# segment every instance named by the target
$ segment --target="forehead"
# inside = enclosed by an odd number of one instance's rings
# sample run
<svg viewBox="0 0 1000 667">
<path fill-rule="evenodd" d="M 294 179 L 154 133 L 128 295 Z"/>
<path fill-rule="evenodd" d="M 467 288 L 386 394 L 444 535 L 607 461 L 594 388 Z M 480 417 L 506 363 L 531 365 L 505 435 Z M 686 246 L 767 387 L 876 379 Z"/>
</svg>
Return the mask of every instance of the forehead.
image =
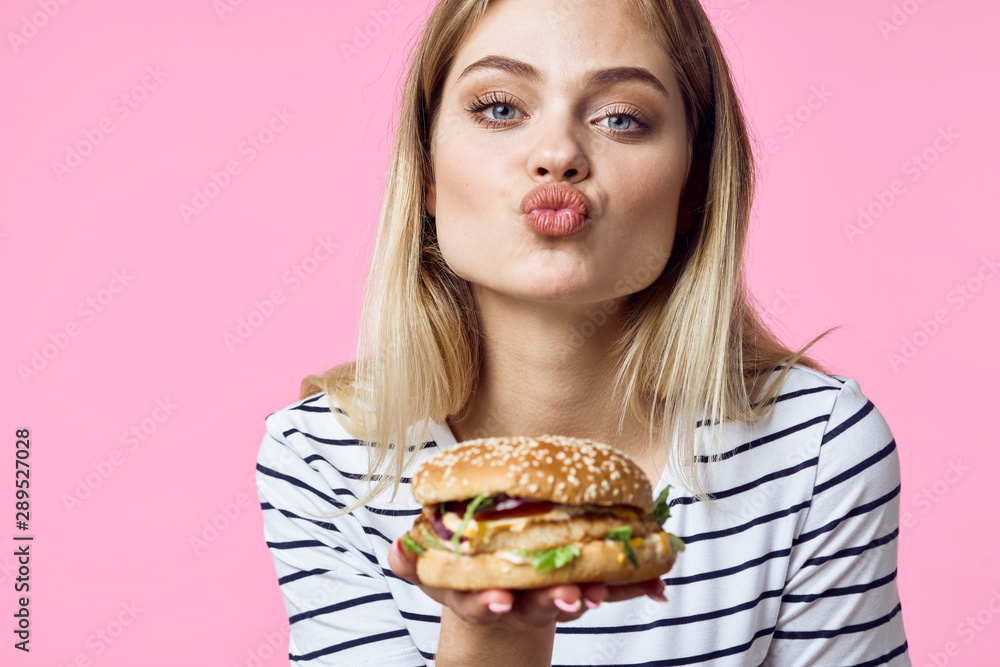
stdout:
<svg viewBox="0 0 1000 667">
<path fill-rule="evenodd" d="M 506 55 L 534 65 L 550 83 L 570 83 L 586 72 L 612 66 L 642 67 L 651 71 L 668 87 L 671 72 L 669 56 L 635 8 L 632 0 L 492 0 L 482 18 L 458 51 L 449 79 L 454 84 L 468 65 L 487 55 Z"/>
</svg>

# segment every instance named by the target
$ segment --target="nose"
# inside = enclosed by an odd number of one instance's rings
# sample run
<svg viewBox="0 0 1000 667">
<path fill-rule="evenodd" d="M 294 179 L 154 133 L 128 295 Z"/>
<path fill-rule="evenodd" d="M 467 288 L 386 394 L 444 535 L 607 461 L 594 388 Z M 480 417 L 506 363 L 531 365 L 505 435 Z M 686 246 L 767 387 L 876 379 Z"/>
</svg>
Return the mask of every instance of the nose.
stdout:
<svg viewBox="0 0 1000 667">
<path fill-rule="evenodd" d="M 576 135 L 579 130 L 574 125 L 567 115 L 560 114 L 550 118 L 548 122 L 536 124 L 534 133 L 537 138 L 528 159 L 528 174 L 535 180 L 552 174 L 557 181 L 579 182 L 589 174 L 589 164 L 584 147 Z"/>
</svg>

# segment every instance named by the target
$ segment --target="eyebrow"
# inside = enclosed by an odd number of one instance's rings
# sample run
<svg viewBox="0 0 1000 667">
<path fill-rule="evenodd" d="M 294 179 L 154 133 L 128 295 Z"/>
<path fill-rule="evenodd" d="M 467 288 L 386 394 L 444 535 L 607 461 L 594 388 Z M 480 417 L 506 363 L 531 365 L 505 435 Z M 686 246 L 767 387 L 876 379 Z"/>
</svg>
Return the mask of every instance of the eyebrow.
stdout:
<svg viewBox="0 0 1000 667">
<path fill-rule="evenodd" d="M 670 95 L 660 80 L 645 68 L 629 66 L 618 66 L 591 71 L 587 75 L 585 80 L 591 84 L 605 85 L 615 83 L 629 81 L 639 81 L 653 86 L 665 95 Z M 540 82 L 543 78 L 541 72 L 536 68 L 528 63 L 508 57 L 495 55 L 489 55 L 471 64 L 464 69 L 458 80 L 475 71 L 492 69 L 504 71 L 510 74 L 536 82 Z"/>
</svg>

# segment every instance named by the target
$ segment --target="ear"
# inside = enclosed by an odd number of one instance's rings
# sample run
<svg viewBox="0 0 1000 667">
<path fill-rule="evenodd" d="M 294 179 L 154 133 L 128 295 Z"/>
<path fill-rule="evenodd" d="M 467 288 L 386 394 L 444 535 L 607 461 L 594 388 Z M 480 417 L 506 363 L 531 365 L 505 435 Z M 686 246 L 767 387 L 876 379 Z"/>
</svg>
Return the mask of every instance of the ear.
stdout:
<svg viewBox="0 0 1000 667">
<path fill-rule="evenodd" d="M 702 144 L 696 149 L 692 159 L 688 177 L 679 204 L 677 222 L 675 234 L 687 234 L 693 228 L 695 217 L 695 209 L 703 205 L 707 193 L 710 162 L 711 143 Z"/>
</svg>

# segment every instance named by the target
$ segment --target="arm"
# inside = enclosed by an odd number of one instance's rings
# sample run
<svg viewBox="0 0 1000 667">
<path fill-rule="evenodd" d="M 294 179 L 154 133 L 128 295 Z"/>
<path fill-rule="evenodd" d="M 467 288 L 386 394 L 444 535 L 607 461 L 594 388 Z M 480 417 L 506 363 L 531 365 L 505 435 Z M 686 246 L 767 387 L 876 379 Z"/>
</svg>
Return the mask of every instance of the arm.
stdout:
<svg viewBox="0 0 1000 667">
<path fill-rule="evenodd" d="M 556 622 L 539 625 L 538 630 L 528 630 L 518 634 L 515 640 L 510 631 L 494 625 L 477 625 L 465 622 L 445 605 L 442 614 L 441 632 L 436 663 L 437 667 L 454 667 L 473 664 L 514 665 L 521 667 L 543 667 L 551 665 Z M 484 659 L 486 655 L 490 656 L 489 660 Z"/>
<path fill-rule="evenodd" d="M 289 658 L 291 663 L 319 667 L 324 665 L 417 664 L 424 663 L 407 631 L 374 555 L 365 551 L 369 542 L 358 520 L 351 514 L 332 519 L 317 519 L 311 515 L 328 515 L 349 499 L 336 497 L 329 484 L 282 435 L 281 414 L 277 413 L 268 418 L 267 429 L 258 458 L 257 483 L 264 521 L 264 535 L 271 552 L 290 623 Z"/>
<path fill-rule="evenodd" d="M 787 666 L 861 664 L 909 665 L 909 659 L 896 580 L 900 479 L 898 453 L 888 425 L 854 380 L 848 380 L 838 395 L 822 439 L 811 505 L 792 547 L 788 578 L 766 664 Z"/>
</svg>

